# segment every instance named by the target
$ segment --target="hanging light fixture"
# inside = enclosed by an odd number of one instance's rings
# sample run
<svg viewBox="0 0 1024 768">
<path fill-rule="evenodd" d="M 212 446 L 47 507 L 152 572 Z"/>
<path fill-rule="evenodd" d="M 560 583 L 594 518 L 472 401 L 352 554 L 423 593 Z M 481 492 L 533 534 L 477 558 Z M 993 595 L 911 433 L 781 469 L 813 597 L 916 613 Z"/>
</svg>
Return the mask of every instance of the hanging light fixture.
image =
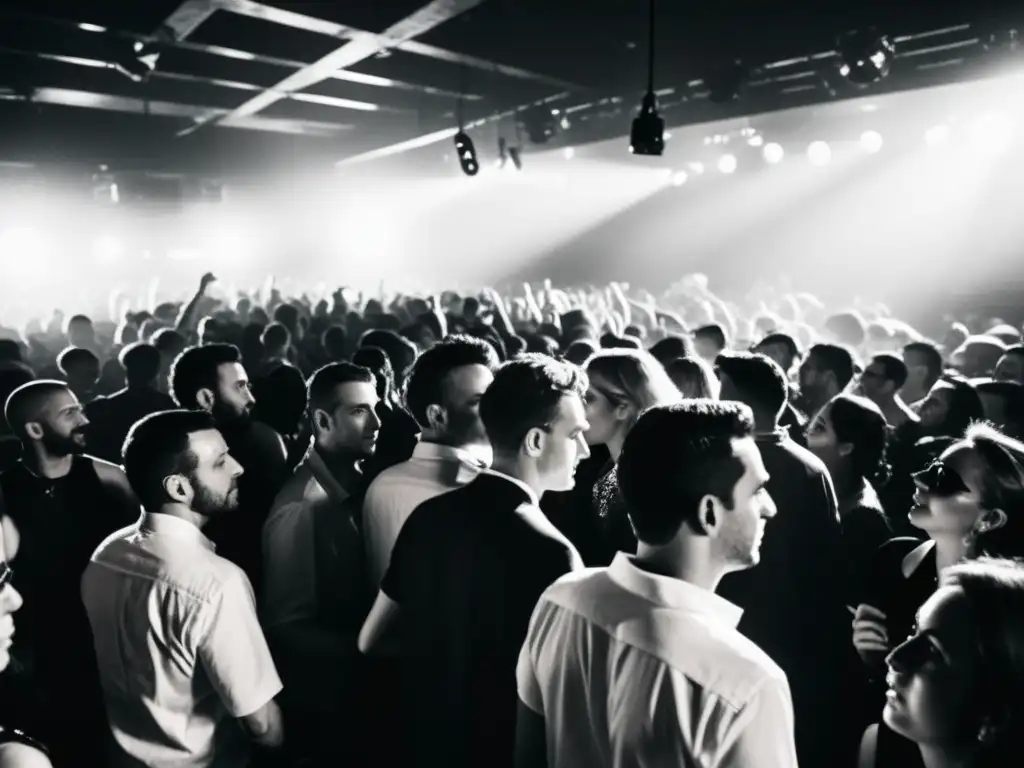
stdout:
<svg viewBox="0 0 1024 768">
<path fill-rule="evenodd" d="M 649 11 L 648 89 L 643 98 L 639 113 L 632 123 L 629 152 L 639 155 L 662 156 L 664 149 L 664 121 L 659 113 L 654 88 L 655 22 L 655 0 L 649 0 Z"/>
<path fill-rule="evenodd" d="M 888 75 L 896 53 L 895 46 L 888 36 L 879 34 L 874 28 L 851 31 L 840 36 L 837 46 L 841 57 L 839 73 L 852 84 L 863 87 L 880 81 Z"/>
</svg>

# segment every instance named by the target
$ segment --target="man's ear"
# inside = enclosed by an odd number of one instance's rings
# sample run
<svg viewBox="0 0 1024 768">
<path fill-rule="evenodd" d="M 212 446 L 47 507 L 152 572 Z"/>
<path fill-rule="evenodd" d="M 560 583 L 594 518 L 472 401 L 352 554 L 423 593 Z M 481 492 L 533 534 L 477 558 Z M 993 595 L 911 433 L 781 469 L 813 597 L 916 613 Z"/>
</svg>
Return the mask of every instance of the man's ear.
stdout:
<svg viewBox="0 0 1024 768">
<path fill-rule="evenodd" d="M 716 497 L 710 494 L 707 494 L 701 498 L 695 520 L 698 532 L 704 535 L 714 535 L 720 526 L 722 521 L 720 503 Z"/>
<path fill-rule="evenodd" d="M 30 439 L 39 440 L 43 438 L 44 434 L 41 424 L 34 422 L 27 422 L 25 426 L 25 432 Z"/>
<path fill-rule="evenodd" d="M 215 394 L 210 388 L 200 388 L 196 394 L 196 402 L 200 409 L 208 412 L 212 411 L 215 401 Z"/>
<path fill-rule="evenodd" d="M 432 404 L 427 407 L 426 414 L 428 425 L 433 429 L 443 429 L 446 427 L 447 415 L 444 408 L 437 404 Z"/>
<path fill-rule="evenodd" d="M 315 431 L 322 432 L 328 431 L 331 427 L 331 416 L 321 409 L 315 409 L 312 414 L 312 421 Z"/>
<path fill-rule="evenodd" d="M 527 455 L 532 458 L 537 458 L 543 453 L 546 434 L 542 429 L 535 427 L 529 430 L 524 439 L 523 447 Z"/>
<path fill-rule="evenodd" d="M 168 476 L 163 479 L 162 484 L 165 492 L 170 499 L 175 502 L 185 504 L 191 504 L 193 497 L 193 490 L 191 484 L 185 476 L 180 474 L 174 474 Z"/>
<path fill-rule="evenodd" d="M 838 443 L 838 449 L 839 455 L 843 456 L 847 456 L 851 454 L 854 448 L 853 444 L 849 443 Z"/>
</svg>

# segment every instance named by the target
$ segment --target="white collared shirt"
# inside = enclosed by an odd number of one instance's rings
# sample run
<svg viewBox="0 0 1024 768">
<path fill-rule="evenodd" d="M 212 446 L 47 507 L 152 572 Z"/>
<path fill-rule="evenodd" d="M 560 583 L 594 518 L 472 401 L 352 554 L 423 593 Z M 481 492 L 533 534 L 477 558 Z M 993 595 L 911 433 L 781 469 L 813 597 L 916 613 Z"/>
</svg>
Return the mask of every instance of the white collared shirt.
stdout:
<svg viewBox="0 0 1024 768">
<path fill-rule="evenodd" d="M 479 456 L 472 452 L 436 443 L 420 441 L 415 447 L 411 458 L 382 472 L 370 485 L 365 496 L 362 515 L 362 528 L 367 557 L 367 564 L 372 589 L 378 588 L 387 570 L 394 546 L 402 527 L 415 508 L 425 501 L 471 482 L 485 465 Z"/>
<path fill-rule="evenodd" d="M 251 586 L 242 569 L 215 554 L 213 545 L 193 523 L 168 515 L 146 513 L 137 524 L 110 535 L 95 552 L 82 577 L 82 598 L 90 621 L 109 723 L 118 748 L 111 766 L 232 768 L 248 765 L 249 741 L 235 720 L 258 711 L 281 690 L 281 683 L 257 618 Z"/>
<path fill-rule="evenodd" d="M 520 655 L 517 672 L 519 699 L 546 720 L 548 768 L 642 768 L 668 766 L 700 766 L 704 768 L 796 768 L 791 695 L 784 672 L 764 653 L 735 630 L 742 611 L 711 592 L 676 579 L 655 575 L 637 568 L 627 554 L 619 553 L 610 567 L 569 574 L 553 584 L 540 599 Z"/>
</svg>

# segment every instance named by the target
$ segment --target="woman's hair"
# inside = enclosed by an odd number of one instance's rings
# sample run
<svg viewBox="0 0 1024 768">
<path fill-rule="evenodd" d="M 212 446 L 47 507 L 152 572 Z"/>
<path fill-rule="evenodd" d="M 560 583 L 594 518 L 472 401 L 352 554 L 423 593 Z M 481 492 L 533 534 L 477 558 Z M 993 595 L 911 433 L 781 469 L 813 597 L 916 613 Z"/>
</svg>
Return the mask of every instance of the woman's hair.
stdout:
<svg viewBox="0 0 1024 768">
<path fill-rule="evenodd" d="M 1000 509 L 1006 516 L 1005 522 L 997 528 L 977 533 L 974 538 L 972 548 L 974 553 L 997 557 L 1024 557 L 1024 444 L 1003 434 L 988 424 L 980 423 L 969 427 L 966 431 L 962 442 L 969 446 L 980 460 L 982 470 L 979 475 L 982 508 L 991 510 Z"/>
<path fill-rule="evenodd" d="M 591 380 L 591 386 L 600 391 L 614 404 L 630 404 L 635 410 L 634 422 L 642 411 L 654 406 L 674 404 L 682 400 L 681 394 L 666 372 L 654 357 L 645 351 L 619 348 L 598 351 L 587 363 L 586 370 Z"/>
<path fill-rule="evenodd" d="M 863 397 L 841 393 L 833 399 L 831 405 L 831 422 L 838 442 L 852 444 L 853 450 L 850 458 L 856 475 L 868 480 L 876 488 L 886 485 L 892 471 L 886 460 L 887 427 L 885 418 L 876 404 Z"/>
<path fill-rule="evenodd" d="M 982 724 L 990 726 L 988 738 L 980 740 L 979 766 L 995 768 L 1019 763 L 1020 734 L 1024 728 L 1024 565 L 1020 561 L 984 558 L 947 567 L 941 574 L 941 586 L 955 586 L 962 590 L 974 619 L 972 623 L 977 633 L 980 666 L 979 695 L 972 703 L 979 708 Z"/>
<path fill-rule="evenodd" d="M 684 398 L 691 399 L 707 399 L 718 400 L 721 388 L 720 383 L 712 367 L 703 359 L 696 357 L 681 357 L 669 362 L 666 366 L 666 370 L 670 378 Z"/>
</svg>

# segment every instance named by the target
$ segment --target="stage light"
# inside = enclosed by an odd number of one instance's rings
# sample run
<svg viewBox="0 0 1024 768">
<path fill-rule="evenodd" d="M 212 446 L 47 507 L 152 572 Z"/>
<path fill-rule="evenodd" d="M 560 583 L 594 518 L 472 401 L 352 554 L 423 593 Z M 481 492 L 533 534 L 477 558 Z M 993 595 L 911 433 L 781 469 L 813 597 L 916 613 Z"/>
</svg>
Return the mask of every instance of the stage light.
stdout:
<svg viewBox="0 0 1024 768">
<path fill-rule="evenodd" d="M 564 159 L 568 160 L 572 160 L 575 156 L 575 152 L 574 148 L 570 147 L 563 148 L 563 155 Z"/>
<path fill-rule="evenodd" d="M 664 121 L 658 112 L 656 96 L 651 90 L 644 96 L 639 114 L 632 122 L 630 145 L 629 150 L 634 154 L 648 156 L 662 156 L 664 149 Z"/>
<path fill-rule="evenodd" d="M 113 62 L 114 68 L 119 72 L 135 82 L 139 83 L 147 80 L 155 69 L 161 53 L 157 43 L 151 42 L 135 41 L 130 53 L 123 54 Z"/>
<path fill-rule="evenodd" d="M 523 166 L 522 164 L 521 153 L 518 147 L 508 148 L 508 155 L 516 171 L 521 171 Z"/>
<path fill-rule="evenodd" d="M 827 142 L 823 141 L 815 141 L 810 144 L 807 151 L 808 158 L 812 165 L 820 167 L 826 165 L 831 161 L 832 155 L 831 149 Z"/>
<path fill-rule="evenodd" d="M 766 162 L 773 165 L 781 162 L 784 157 L 784 149 L 780 144 L 772 142 L 765 145 L 763 149 L 763 156 Z"/>
<path fill-rule="evenodd" d="M 705 167 L 703 163 L 699 162 L 688 162 L 688 167 L 693 174 L 698 175 L 702 175 L 705 171 Z"/>
<path fill-rule="evenodd" d="M 571 123 L 568 116 L 563 116 L 560 121 L 559 125 L 560 125 L 561 130 L 566 131 L 571 128 Z"/>
<path fill-rule="evenodd" d="M 681 171 L 676 173 L 672 175 L 671 181 L 672 185 L 678 187 L 684 185 L 688 179 L 688 175 L 685 171 Z"/>
<path fill-rule="evenodd" d="M 557 133 L 559 122 L 557 118 L 557 111 L 542 107 L 536 107 L 520 113 L 518 122 L 531 143 L 539 145 L 547 143 Z"/>
<path fill-rule="evenodd" d="M 739 59 L 725 63 L 711 69 L 702 79 L 709 92 L 708 98 L 710 102 L 718 104 L 727 103 L 738 100 L 748 77 L 748 70 Z"/>
<path fill-rule="evenodd" d="M 860 139 L 862 147 L 869 153 L 873 154 L 879 152 L 883 145 L 883 138 L 878 132 L 869 130 L 862 133 Z"/>
<path fill-rule="evenodd" d="M 747 141 L 749 146 L 754 147 L 760 147 L 764 145 L 764 140 L 763 136 L 759 135 L 754 135 L 749 137 Z"/>
<path fill-rule="evenodd" d="M 460 165 L 464 173 L 469 176 L 476 176 L 480 170 L 474 145 L 471 139 L 465 132 L 460 130 L 454 137 L 454 141 Z"/>
<path fill-rule="evenodd" d="M 979 118 L 973 125 L 971 131 L 972 142 L 977 149 L 993 154 L 1004 151 L 1009 147 L 1013 133 L 1013 126 L 1009 118 L 999 113 L 990 113 Z"/>
<path fill-rule="evenodd" d="M 949 137 L 949 130 L 948 126 L 939 124 L 927 130 L 924 137 L 926 144 L 930 147 L 935 147 L 945 143 Z"/>
<path fill-rule="evenodd" d="M 737 168 L 738 163 L 736 157 L 731 154 L 725 154 L 720 157 L 717 166 L 720 172 L 724 174 L 732 174 Z"/>
<path fill-rule="evenodd" d="M 877 82 L 888 76 L 895 53 L 895 46 L 888 36 L 878 34 L 873 28 L 845 33 L 838 39 L 838 48 L 842 61 L 839 70 L 840 74 L 853 84 L 859 86 L 866 86 Z"/>
</svg>

